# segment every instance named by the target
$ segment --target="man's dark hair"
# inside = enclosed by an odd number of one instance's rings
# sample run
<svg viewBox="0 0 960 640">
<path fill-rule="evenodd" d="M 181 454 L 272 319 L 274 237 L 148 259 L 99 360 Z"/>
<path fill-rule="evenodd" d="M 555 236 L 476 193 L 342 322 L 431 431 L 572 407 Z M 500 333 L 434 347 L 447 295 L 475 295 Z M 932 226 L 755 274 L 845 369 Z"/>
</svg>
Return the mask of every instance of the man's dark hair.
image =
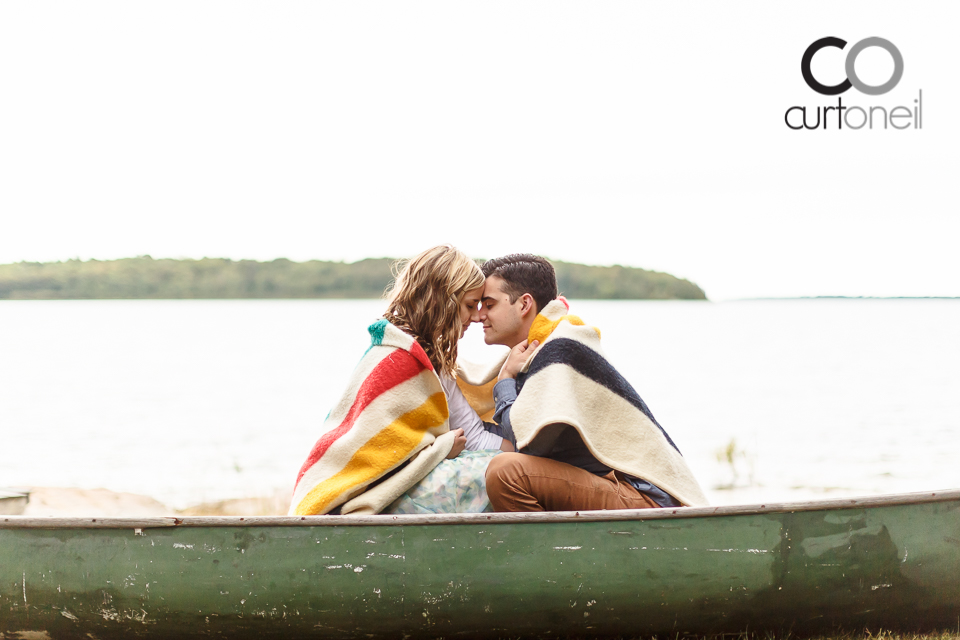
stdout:
<svg viewBox="0 0 960 640">
<path fill-rule="evenodd" d="M 558 297 L 557 279 L 554 268 L 550 262 L 542 257 L 530 254 L 512 254 L 502 257 L 488 260 L 481 267 L 485 277 L 497 276 L 503 279 L 502 291 L 508 295 L 512 305 L 523 293 L 529 293 L 533 298 L 537 306 L 537 312 L 541 311 L 549 302 Z"/>
</svg>

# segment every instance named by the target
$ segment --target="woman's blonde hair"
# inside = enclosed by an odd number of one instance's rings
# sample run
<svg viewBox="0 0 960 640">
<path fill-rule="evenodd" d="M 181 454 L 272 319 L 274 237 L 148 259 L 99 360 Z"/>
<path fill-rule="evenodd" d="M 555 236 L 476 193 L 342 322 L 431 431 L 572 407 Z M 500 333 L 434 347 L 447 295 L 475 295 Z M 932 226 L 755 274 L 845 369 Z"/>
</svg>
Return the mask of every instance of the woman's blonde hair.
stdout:
<svg viewBox="0 0 960 640">
<path fill-rule="evenodd" d="M 463 293 L 484 285 L 484 277 L 479 265 L 453 246 L 441 245 L 427 250 L 407 261 L 398 261 L 393 268 L 395 280 L 387 290 L 388 307 L 383 317 L 416 339 L 426 353 L 438 374 L 455 376 L 458 342 L 461 336 L 460 303 Z"/>
</svg>

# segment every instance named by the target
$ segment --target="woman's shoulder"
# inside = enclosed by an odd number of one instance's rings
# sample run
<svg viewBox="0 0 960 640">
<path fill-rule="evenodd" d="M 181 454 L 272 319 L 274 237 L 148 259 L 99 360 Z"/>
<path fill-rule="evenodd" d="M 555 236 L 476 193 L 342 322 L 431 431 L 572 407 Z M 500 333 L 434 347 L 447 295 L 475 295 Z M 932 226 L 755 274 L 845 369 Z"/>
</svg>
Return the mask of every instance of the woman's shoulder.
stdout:
<svg viewBox="0 0 960 640">
<path fill-rule="evenodd" d="M 433 371 L 434 367 L 424 349 L 415 338 L 400 327 L 395 325 L 384 317 L 372 323 L 368 328 L 371 338 L 371 347 L 387 347 L 405 352 L 413 359 L 419 362 L 424 367 Z"/>
<path fill-rule="evenodd" d="M 438 372 L 438 376 L 441 384 L 448 398 L 453 395 L 462 393 L 459 388 L 456 379 L 448 374 Z"/>
<path fill-rule="evenodd" d="M 409 350 L 412 343 L 416 343 L 415 338 L 401 328 L 395 325 L 385 318 L 380 318 L 368 326 L 368 331 L 371 338 L 371 346 L 381 346 L 394 347 L 400 349 Z"/>
</svg>

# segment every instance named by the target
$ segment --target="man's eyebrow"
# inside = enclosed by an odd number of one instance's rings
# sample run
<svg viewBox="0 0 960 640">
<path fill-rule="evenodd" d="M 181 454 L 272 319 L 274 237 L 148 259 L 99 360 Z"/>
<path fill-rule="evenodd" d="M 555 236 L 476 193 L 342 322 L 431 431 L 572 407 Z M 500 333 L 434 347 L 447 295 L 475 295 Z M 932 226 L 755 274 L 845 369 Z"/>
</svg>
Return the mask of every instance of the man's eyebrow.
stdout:
<svg viewBox="0 0 960 640">
<path fill-rule="evenodd" d="M 488 300 L 492 301 L 495 301 L 495 297 L 494 299 L 492 296 L 483 296 L 480 300 L 484 302 Z"/>
</svg>

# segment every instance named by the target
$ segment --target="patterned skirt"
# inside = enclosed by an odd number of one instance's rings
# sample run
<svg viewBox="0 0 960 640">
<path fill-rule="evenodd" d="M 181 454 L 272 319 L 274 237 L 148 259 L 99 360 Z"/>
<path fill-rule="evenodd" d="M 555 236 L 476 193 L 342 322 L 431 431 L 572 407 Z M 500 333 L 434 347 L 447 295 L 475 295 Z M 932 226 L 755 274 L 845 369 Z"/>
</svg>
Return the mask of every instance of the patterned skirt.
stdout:
<svg viewBox="0 0 960 640">
<path fill-rule="evenodd" d="M 382 513 L 399 514 L 464 513 L 477 513 L 493 511 L 485 490 L 485 471 L 491 459 L 501 451 L 498 450 L 481 450 L 477 451 L 463 451 L 457 458 L 444 460 L 419 482 L 385 509 Z"/>
</svg>

